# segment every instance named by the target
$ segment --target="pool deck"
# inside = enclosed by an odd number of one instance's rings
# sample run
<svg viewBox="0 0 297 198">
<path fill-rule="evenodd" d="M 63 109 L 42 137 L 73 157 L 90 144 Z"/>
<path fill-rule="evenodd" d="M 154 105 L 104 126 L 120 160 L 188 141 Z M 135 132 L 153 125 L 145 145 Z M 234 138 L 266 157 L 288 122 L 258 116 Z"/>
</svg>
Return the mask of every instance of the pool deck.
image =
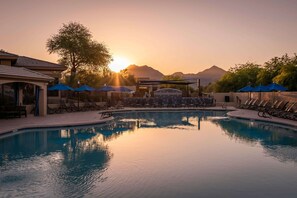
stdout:
<svg viewBox="0 0 297 198">
<path fill-rule="evenodd" d="M 275 117 L 268 118 L 260 117 L 258 115 L 258 111 L 252 110 L 242 109 L 238 109 L 235 111 L 231 111 L 227 113 L 228 116 L 232 118 L 246 119 L 248 120 L 257 121 L 261 121 L 273 123 L 279 124 L 295 128 L 296 126 L 297 128 L 297 121 Z"/>
<path fill-rule="evenodd" d="M 105 123 L 112 120 L 114 118 L 112 117 L 102 119 L 100 111 L 88 111 L 86 112 L 78 112 L 48 115 L 44 117 L 37 117 L 30 115 L 26 118 L 4 119 L 0 119 L 0 135 L 9 133 L 13 133 L 23 129 L 34 128 L 44 128 L 69 126 L 86 125 Z M 270 118 L 263 118 L 258 116 L 256 111 L 241 109 L 237 109 L 230 106 L 226 107 L 216 106 L 218 107 L 202 108 L 132 108 L 114 109 L 106 110 L 111 112 L 126 111 L 157 111 L 172 110 L 176 111 L 191 110 L 230 110 L 227 115 L 233 118 L 237 118 L 255 120 L 263 121 L 268 122 L 275 122 L 275 123 L 297 127 L 297 122 L 295 121 L 278 118 L 274 117 Z"/>
<path fill-rule="evenodd" d="M 53 114 L 45 116 L 38 116 L 28 115 L 28 117 L 17 118 L 11 119 L 0 119 L 0 135 L 4 134 L 17 132 L 17 131 L 30 128 L 43 128 L 60 127 L 65 126 L 88 125 L 104 123 L 112 120 L 114 118 L 112 117 L 102 119 L 101 114 L 96 111 L 90 111 L 86 112 L 78 112 L 58 114 Z"/>
</svg>

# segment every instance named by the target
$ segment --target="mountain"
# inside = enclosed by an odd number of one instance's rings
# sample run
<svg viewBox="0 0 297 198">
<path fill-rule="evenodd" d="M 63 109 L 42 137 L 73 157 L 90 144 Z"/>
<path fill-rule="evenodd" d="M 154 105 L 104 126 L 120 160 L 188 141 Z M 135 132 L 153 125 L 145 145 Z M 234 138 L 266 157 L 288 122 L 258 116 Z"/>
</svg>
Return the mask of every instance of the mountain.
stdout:
<svg viewBox="0 0 297 198">
<path fill-rule="evenodd" d="M 214 66 L 211 67 L 201 72 L 199 72 L 196 74 L 191 73 L 185 74 L 181 72 L 176 72 L 171 75 L 179 76 L 184 79 L 191 80 L 201 79 L 200 80 L 200 82 L 202 86 L 208 85 L 209 83 L 214 82 L 220 79 L 226 72 L 226 71 L 221 68 L 218 67 L 214 65 Z"/>
<path fill-rule="evenodd" d="M 200 79 L 200 82 L 202 86 L 208 85 L 210 83 L 219 80 L 226 72 L 226 71 L 216 66 L 213 66 L 201 72 L 196 73 L 191 73 L 185 74 L 181 72 L 176 72 L 171 75 L 179 76 L 184 79 L 195 81 L 197 80 L 195 79 Z M 151 80 L 160 80 L 165 75 L 153 68 L 146 65 L 143 66 L 131 65 L 126 68 L 127 69 L 127 73 L 129 73 L 133 75 L 137 78 L 148 78 Z"/>
<path fill-rule="evenodd" d="M 127 73 L 134 75 L 137 78 L 149 78 L 151 80 L 161 80 L 163 78 L 164 74 L 163 74 L 157 70 L 153 69 L 153 68 L 146 65 L 143 66 L 131 65 L 126 68 L 127 69 Z"/>
</svg>

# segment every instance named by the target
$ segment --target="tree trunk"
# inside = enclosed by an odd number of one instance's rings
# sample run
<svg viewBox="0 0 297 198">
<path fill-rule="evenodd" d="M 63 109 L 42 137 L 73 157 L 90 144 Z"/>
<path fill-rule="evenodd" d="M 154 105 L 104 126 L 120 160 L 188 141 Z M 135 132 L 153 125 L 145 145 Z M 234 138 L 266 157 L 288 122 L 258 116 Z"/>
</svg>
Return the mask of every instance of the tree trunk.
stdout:
<svg viewBox="0 0 297 198">
<path fill-rule="evenodd" d="M 76 80 L 76 68 L 74 67 L 71 68 L 70 81 L 70 85 L 72 86 L 76 85 L 75 78 Z"/>
</svg>

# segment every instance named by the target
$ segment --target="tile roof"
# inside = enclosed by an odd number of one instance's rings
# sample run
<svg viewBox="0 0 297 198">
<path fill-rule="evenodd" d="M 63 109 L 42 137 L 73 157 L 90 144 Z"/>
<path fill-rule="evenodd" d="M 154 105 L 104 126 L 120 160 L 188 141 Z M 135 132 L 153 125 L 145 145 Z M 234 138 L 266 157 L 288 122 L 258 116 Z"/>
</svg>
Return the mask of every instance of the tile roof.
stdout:
<svg viewBox="0 0 297 198">
<path fill-rule="evenodd" d="M 22 67 L 18 67 L 10 66 L 0 65 L 0 77 L 14 78 L 23 79 L 27 79 L 43 81 L 50 81 L 55 79 L 51 77 L 38 72 L 27 69 Z"/>
<path fill-rule="evenodd" d="M 23 67 L 36 67 L 53 68 L 60 68 L 65 71 L 66 67 L 59 64 L 53 63 L 46 61 L 36 59 L 28 57 L 23 56 L 19 56 L 14 66 Z"/>
<path fill-rule="evenodd" d="M 14 57 L 18 57 L 18 55 L 10 53 L 0 50 L 0 56 L 7 56 Z"/>
</svg>

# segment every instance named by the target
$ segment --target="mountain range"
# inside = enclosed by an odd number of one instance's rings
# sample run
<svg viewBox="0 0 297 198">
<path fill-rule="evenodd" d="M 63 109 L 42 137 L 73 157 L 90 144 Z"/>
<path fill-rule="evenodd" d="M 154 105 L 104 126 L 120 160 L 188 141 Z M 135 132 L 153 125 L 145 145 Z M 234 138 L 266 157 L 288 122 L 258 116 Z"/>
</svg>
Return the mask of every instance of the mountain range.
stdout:
<svg viewBox="0 0 297 198">
<path fill-rule="evenodd" d="M 189 73 L 185 74 L 181 72 L 176 72 L 170 75 L 178 76 L 186 80 L 189 80 L 196 81 L 196 79 L 200 79 L 200 82 L 202 86 L 208 85 L 208 84 L 216 81 L 220 79 L 226 72 L 225 70 L 217 66 L 213 66 L 209 68 L 195 74 L 196 73 Z M 131 65 L 126 68 L 128 74 L 134 75 L 137 78 L 147 78 L 151 80 L 161 80 L 164 76 L 164 74 L 157 70 L 149 66 L 145 65 L 143 66 Z"/>
</svg>

